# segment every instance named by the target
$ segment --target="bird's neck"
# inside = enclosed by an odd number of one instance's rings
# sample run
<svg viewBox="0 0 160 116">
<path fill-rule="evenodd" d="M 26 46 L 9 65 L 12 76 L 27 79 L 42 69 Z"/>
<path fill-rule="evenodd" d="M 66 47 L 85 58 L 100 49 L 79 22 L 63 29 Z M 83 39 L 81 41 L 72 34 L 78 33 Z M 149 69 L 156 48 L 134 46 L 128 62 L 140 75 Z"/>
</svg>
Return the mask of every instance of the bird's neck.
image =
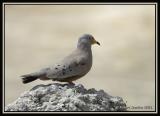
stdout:
<svg viewBox="0 0 160 116">
<path fill-rule="evenodd" d="M 84 54 L 85 54 L 85 55 L 88 59 L 89 60 L 88 63 L 91 64 L 92 64 L 92 54 L 91 45 L 79 44 L 78 43 L 77 50 L 79 51 Z"/>
<path fill-rule="evenodd" d="M 89 51 L 91 50 L 91 45 L 89 44 L 79 44 L 78 43 L 77 48 L 82 50 Z"/>
</svg>

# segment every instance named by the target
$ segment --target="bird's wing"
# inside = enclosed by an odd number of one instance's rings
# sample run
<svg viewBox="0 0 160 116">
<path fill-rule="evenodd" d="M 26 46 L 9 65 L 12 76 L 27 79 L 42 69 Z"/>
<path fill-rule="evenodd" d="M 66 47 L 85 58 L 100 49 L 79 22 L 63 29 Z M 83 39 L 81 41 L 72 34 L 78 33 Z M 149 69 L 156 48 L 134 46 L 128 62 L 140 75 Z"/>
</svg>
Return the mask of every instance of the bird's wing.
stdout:
<svg viewBox="0 0 160 116">
<path fill-rule="evenodd" d="M 49 71 L 48 69 L 47 76 L 47 77 L 53 79 L 57 80 L 61 80 L 69 77 L 75 76 L 79 76 L 83 75 L 86 71 L 86 65 L 87 63 L 84 57 L 79 56 L 75 56 L 73 57 L 72 55 L 68 57 L 60 63 L 55 65 L 56 66 L 53 66 Z"/>
</svg>

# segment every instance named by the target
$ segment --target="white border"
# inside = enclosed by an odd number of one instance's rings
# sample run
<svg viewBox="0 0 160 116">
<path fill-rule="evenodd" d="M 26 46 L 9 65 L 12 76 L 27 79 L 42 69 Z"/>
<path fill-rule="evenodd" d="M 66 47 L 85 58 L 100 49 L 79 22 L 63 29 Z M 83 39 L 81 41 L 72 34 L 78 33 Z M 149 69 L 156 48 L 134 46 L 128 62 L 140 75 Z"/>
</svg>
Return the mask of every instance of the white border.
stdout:
<svg viewBox="0 0 160 116">
<path fill-rule="evenodd" d="M 155 2 L 147 2 L 145 3 L 141 2 L 137 3 L 131 2 L 122 3 L 118 2 L 116 3 L 112 3 L 102 2 L 104 3 L 95 2 L 89 3 L 91 2 L 80 2 L 82 3 L 70 2 L 69 3 L 67 2 L 60 3 L 62 2 L 59 3 L 59 2 L 54 3 L 54 2 L 45 3 L 41 2 L 37 3 L 35 2 L 31 3 L 27 2 L 23 2 L 11 3 L 13 2 L 9 3 L 5 2 L 2 4 L 10 4 L 10 5 L 14 4 L 12 5 L 17 4 L 21 4 L 19 5 L 24 4 L 30 4 L 30 5 L 34 4 L 32 5 L 37 4 L 41 4 L 39 5 L 44 4 L 44 5 L 48 4 L 52 4 L 50 5 L 57 4 L 63 4 L 61 5 L 66 4 L 67 5 L 74 4 L 72 5 L 76 4 L 75 5 L 82 4 L 86 5 L 84 4 L 96 4 L 94 5 L 99 4 L 97 5 L 102 4 L 102 5 L 104 4 L 108 5 L 106 4 L 111 5 L 109 4 L 113 5 L 111 4 L 115 5 L 119 5 L 128 4 L 132 5 L 133 3 L 133 5 L 138 4 L 136 5 L 147 4 L 145 5 L 150 4 L 154 4 L 152 5 L 156 4 L 157 6 L 157 3 Z"/>
<path fill-rule="evenodd" d="M 2 109 L 4 114 L 4 105 L 5 107 L 4 100 L 4 90 L 5 92 L 4 87 L 4 82 L 5 84 L 4 79 L 4 73 L 5 75 L 4 68 L 4 56 L 5 58 L 4 53 L 4 44 L 5 46 L 4 41 L 4 3 L 2 6 L 2 23 L 3 21 L 2 27 L 3 27 L 2 31 L 3 35 L 2 33 L 3 37 L 2 40 L 3 38 L 3 51 L 2 52 L 3 56 L 2 60 L 3 58 L 3 65 L 2 63 L 3 67 L 2 69 L 3 73 L 3 81 L 2 79 L 3 83 L 3 90 L 2 88 L 3 92 L 3 97 L 2 104 L 3 104 Z"/>
<path fill-rule="evenodd" d="M 152 114 L 156 114 L 158 111 L 158 106 L 157 108 L 158 102 L 158 91 L 157 84 L 158 86 L 157 77 L 158 79 L 157 75 L 158 73 L 157 66 L 158 68 L 157 59 L 158 44 L 157 42 L 158 30 L 157 32 L 158 26 L 158 9 L 157 11 L 158 7 L 158 3 L 154 2 L 140 3 L 133 3 L 135 2 L 131 3 L 132 2 L 126 3 L 106 3 L 108 2 L 100 3 L 96 2 L 90 3 L 77 3 L 73 2 L 69 3 L 63 2 L 65 3 L 57 3 L 59 2 L 55 3 L 51 2 L 47 3 L 30 3 L 26 2 L 22 3 L 18 2 L 19 3 L 14 3 L 10 2 L 12 3 L 3 2 L 2 7 L 3 25 L 2 23 L 3 27 L 3 31 L 2 29 L 3 35 L 3 70 L 2 68 L 3 74 L 3 102 L 2 100 L 3 104 L 2 109 L 4 114 L 10 114 L 17 113 L 22 114 L 26 113 L 31 114 L 38 114 L 36 113 L 43 114 L 52 114 L 57 113 L 64 114 L 68 113 L 69 114 L 81 113 L 82 114 L 86 113 L 90 114 L 91 113 L 100 114 L 98 113 L 107 114 L 113 113 L 118 114 L 127 114 L 131 113 L 135 114 L 139 113 L 141 114 L 145 113 Z M 155 5 L 156 5 L 156 34 L 155 38 L 156 42 L 156 70 L 155 68 L 156 72 L 156 95 L 155 93 L 156 97 L 156 104 L 155 108 L 156 112 L 152 112 L 152 111 L 145 112 L 141 111 L 142 112 L 135 111 L 119 112 L 5 112 L 4 105 L 5 107 L 4 100 L 4 72 L 5 74 L 4 69 L 4 13 L 5 15 L 4 10 L 4 6 L 7 5 L 17 5 L 15 4 L 23 5 L 27 4 L 28 5 L 43 5 L 41 4 L 46 5 L 50 5 L 48 4 L 52 5 L 56 4 L 69 5 L 71 4 L 76 5 L 81 4 L 79 5 L 86 4 L 91 4 L 96 5 L 96 4 L 100 5 L 100 4 L 104 5 L 102 4 L 108 5 L 106 4 L 111 5 L 126 5 L 124 4 L 129 5 L 133 5 L 131 4 L 136 5 L 134 4 L 141 5 L 145 4 L 152 5 L 150 4 Z"/>
<path fill-rule="evenodd" d="M 155 13 L 156 17 L 156 28 L 155 33 L 156 31 L 156 36 L 155 41 L 156 39 L 156 60 L 155 58 L 156 62 L 156 70 L 155 68 L 156 72 L 156 105 L 155 108 L 157 113 L 158 111 L 158 87 L 157 89 L 158 85 L 158 4 L 156 4 L 156 15 Z"/>
</svg>

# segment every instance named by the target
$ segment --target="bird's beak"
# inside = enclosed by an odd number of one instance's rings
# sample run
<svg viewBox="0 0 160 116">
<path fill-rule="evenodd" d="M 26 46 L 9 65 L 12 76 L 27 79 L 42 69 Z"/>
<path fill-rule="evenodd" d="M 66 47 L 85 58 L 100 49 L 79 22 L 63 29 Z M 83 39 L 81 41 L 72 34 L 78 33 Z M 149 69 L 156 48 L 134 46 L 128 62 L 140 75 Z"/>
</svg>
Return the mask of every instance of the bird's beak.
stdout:
<svg viewBox="0 0 160 116">
<path fill-rule="evenodd" d="M 93 38 L 92 44 L 96 44 L 100 45 L 100 43 L 94 39 Z"/>
<path fill-rule="evenodd" d="M 97 40 L 96 45 L 97 43 L 100 47 L 100 44 Z"/>
</svg>

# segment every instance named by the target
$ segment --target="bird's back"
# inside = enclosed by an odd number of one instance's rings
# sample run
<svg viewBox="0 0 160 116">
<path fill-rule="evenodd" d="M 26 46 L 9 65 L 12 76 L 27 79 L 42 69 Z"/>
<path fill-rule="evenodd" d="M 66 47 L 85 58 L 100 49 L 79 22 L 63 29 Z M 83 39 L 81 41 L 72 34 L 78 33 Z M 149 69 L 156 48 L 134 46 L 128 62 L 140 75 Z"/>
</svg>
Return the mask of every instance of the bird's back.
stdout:
<svg viewBox="0 0 160 116">
<path fill-rule="evenodd" d="M 89 53 L 81 51 L 80 52 L 77 48 L 77 50 L 73 52 L 68 56 L 63 59 L 65 60 L 63 60 L 59 63 L 50 68 L 47 73 L 47 77 L 53 79 L 57 80 L 61 80 L 71 77 L 78 77 L 76 76 L 80 77 L 86 74 L 91 69 L 92 63 L 92 54 L 91 52 Z"/>
</svg>

